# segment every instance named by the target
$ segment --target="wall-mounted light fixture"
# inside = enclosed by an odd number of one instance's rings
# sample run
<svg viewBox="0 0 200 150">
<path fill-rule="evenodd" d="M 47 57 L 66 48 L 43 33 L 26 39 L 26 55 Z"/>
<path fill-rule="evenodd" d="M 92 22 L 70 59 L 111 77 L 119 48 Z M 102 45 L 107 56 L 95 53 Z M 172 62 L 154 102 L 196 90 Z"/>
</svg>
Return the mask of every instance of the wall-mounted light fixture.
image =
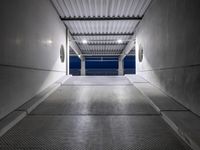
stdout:
<svg viewBox="0 0 200 150">
<path fill-rule="evenodd" d="M 138 54 L 139 62 L 142 62 L 143 58 L 143 57 L 144 53 L 143 55 L 144 51 L 143 53 L 143 48 L 140 43 L 139 47 L 139 51 Z"/>
<path fill-rule="evenodd" d="M 65 46 L 61 45 L 60 50 L 60 59 L 62 63 L 64 62 L 65 58 L 65 52 L 64 47 Z"/>
</svg>

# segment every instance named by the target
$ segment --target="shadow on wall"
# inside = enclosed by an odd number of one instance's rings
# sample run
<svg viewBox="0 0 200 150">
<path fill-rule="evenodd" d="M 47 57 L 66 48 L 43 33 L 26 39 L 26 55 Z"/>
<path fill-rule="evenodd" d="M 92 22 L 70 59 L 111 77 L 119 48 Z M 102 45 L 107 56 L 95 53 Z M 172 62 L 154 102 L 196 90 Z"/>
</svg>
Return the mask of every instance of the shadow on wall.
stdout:
<svg viewBox="0 0 200 150">
<path fill-rule="evenodd" d="M 0 37 L 0 91 L 1 89 L 0 96 L 1 97 L 0 104 L 0 119 L 23 104 L 42 90 L 65 75 L 66 67 L 65 63 L 61 63 L 60 58 L 60 46 L 66 42 L 66 31 L 65 27 L 59 18 L 50 1 L 46 0 L 40 2 L 33 0 L 22 0 L 18 1 L 6 0 L 0 0 L 0 15 L 2 23 L 0 25 L 1 32 Z"/>
<path fill-rule="evenodd" d="M 138 50 L 140 48 L 136 48 L 136 52 L 137 58 L 136 56 L 137 66 L 137 70 L 136 74 L 140 75 L 141 76 L 152 84 L 160 89 L 169 96 L 176 100 L 179 104 L 180 103 L 186 107 L 190 110 L 199 115 L 200 115 L 199 109 L 200 103 L 198 100 L 200 96 L 200 84 L 197 83 L 200 83 L 200 66 L 178 67 L 154 68 L 154 67 L 150 65 L 150 61 L 145 55 L 145 49 L 144 52 L 143 61 L 139 63 L 139 57 Z"/>
<path fill-rule="evenodd" d="M 55 69 L 59 61 L 60 63 L 60 59 L 58 56 L 58 58 L 54 60 L 54 65 L 52 61 L 52 68 L 47 70 L 43 69 L 25 67 L 9 65 L 9 66 L 5 65 L 1 65 L 0 68 L 0 88 L 1 92 L 0 94 L 1 100 L 0 105 L 1 103 L 0 110 L 0 118 L 4 117 L 6 115 L 30 99 L 38 93 L 40 92 L 66 74 L 65 71 L 53 70 Z"/>
<path fill-rule="evenodd" d="M 200 95 L 200 52 L 199 48 L 200 48 L 199 42 L 200 36 L 200 22 L 198 18 L 200 17 L 200 1 L 198 0 L 183 1 L 173 0 L 154 0 L 151 4 L 144 16 L 138 27 L 136 32 L 137 40 L 137 44 L 142 44 L 144 47 L 144 59 L 142 63 L 138 63 L 137 59 L 137 66 L 138 74 L 142 76 L 147 80 L 161 89 L 169 95 L 185 106 L 192 111 L 199 115 L 200 115 L 200 103 L 199 99 Z"/>
</svg>

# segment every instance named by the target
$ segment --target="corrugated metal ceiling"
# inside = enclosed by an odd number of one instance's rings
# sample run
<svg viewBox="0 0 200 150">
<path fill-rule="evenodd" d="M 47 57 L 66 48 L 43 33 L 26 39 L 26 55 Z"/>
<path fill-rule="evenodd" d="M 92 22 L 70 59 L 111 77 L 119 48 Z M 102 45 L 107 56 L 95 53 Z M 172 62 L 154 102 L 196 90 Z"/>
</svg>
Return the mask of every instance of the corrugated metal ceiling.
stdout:
<svg viewBox="0 0 200 150">
<path fill-rule="evenodd" d="M 78 20 L 74 21 L 70 20 L 64 21 L 64 22 L 69 29 L 72 35 L 77 34 L 76 36 L 72 36 L 80 48 L 83 54 L 99 54 L 120 55 L 126 45 L 121 45 L 115 42 L 120 38 L 124 44 L 128 43 L 132 36 L 131 35 L 134 31 L 139 21 L 140 20 L 115 20 L 113 18 L 126 17 L 143 17 L 144 13 L 151 1 L 152 0 L 52 0 L 53 4 L 57 10 L 61 18 L 97 18 L 112 17 L 113 20 L 98 20 L 94 21 L 88 20 Z M 99 35 L 94 35 L 84 36 L 84 34 L 108 34 L 103 36 Z M 81 42 L 83 40 L 87 40 L 88 44 L 83 45 Z M 117 34 L 121 34 L 121 35 L 114 35 L 110 36 L 109 34 Z M 122 34 L 130 34 L 128 35 L 122 35 Z M 108 45 L 112 43 L 114 45 Z"/>
<path fill-rule="evenodd" d="M 108 17 L 117 17 L 122 16 L 120 17 L 129 16 L 143 16 L 144 13 L 150 2 L 150 0 L 52 0 L 59 13 L 61 17 Z"/>
<path fill-rule="evenodd" d="M 130 20 L 126 21 L 115 21 L 111 20 L 113 21 L 65 21 L 65 23 L 69 29 L 72 34 L 81 33 L 101 33 L 133 33 L 134 30 L 139 21 L 135 20 L 135 21 Z"/>
</svg>

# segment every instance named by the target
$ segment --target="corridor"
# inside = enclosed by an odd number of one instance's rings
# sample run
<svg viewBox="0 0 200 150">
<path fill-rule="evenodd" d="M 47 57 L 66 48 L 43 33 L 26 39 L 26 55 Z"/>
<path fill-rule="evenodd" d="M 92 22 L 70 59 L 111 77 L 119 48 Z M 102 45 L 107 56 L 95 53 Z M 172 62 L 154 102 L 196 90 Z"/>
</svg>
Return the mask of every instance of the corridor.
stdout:
<svg viewBox="0 0 200 150">
<path fill-rule="evenodd" d="M 200 0 L 0 0 L 0 16 L 1 20 L 0 27 L 0 150 L 184 150 L 188 149 L 200 150 L 200 8 Z"/>
<path fill-rule="evenodd" d="M 124 76 L 115 76 L 111 77 L 105 76 L 80 76 L 78 77 L 71 77 L 67 80 L 54 92 L 47 98 L 27 116 L 14 127 L 0 138 L 0 148 L 3 150 L 36 150 L 34 149 L 59 150 L 112 150 L 110 149 L 119 150 L 184 150 L 189 148 L 162 119 L 160 113 L 154 108 L 150 102 L 134 85 L 145 84 L 143 83 L 149 84 L 143 78 L 135 77 L 133 82 Z"/>
</svg>

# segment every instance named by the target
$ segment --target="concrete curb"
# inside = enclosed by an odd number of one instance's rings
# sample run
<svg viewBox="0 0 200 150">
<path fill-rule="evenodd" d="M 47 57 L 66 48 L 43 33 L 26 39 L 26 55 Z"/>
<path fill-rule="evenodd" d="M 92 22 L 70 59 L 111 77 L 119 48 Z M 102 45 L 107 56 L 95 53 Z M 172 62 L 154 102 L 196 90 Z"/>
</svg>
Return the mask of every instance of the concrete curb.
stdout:
<svg viewBox="0 0 200 150">
<path fill-rule="evenodd" d="M 31 114 L 29 113 L 33 110 L 48 97 L 57 89 L 67 80 L 72 76 L 64 76 L 64 77 L 60 79 L 48 87 L 37 95 L 35 96 L 30 100 L 26 103 L 22 105 L 22 106 L 17 109 L 17 110 L 22 111 L 26 111 L 28 115 L 29 114 Z"/>
<path fill-rule="evenodd" d="M 38 94 L 36 95 L 27 102 L 18 108 L 14 111 L 7 115 L 7 116 L 0 120 L 0 137 L 2 136 L 9 130 L 25 117 L 34 109 L 50 95 L 58 88 L 68 79 L 72 76 L 65 76 L 54 83 Z"/>
<path fill-rule="evenodd" d="M 141 77 L 137 75 L 131 75 L 125 74 L 124 77 L 126 77 L 129 81 L 130 82 L 133 84 L 134 83 L 148 83 L 148 81 Z"/>
<path fill-rule="evenodd" d="M 175 100 L 168 96 L 159 89 L 153 86 L 149 83 L 134 83 L 133 85 L 147 98 L 154 108 L 160 112 L 163 111 L 185 111 L 189 110 L 187 109 L 183 106 L 175 101 Z"/>
<path fill-rule="evenodd" d="M 176 109 L 178 110 L 171 109 L 167 110 L 163 109 L 156 105 L 152 99 L 142 90 L 136 86 L 136 87 L 147 99 L 150 103 L 160 114 L 163 120 L 170 126 L 172 130 L 174 130 L 177 135 L 192 149 L 195 150 L 200 150 L 200 139 L 198 142 L 200 135 L 198 136 L 200 129 L 200 118 L 194 115 L 190 110 L 186 109 Z M 183 117 L 178 117 L 180 113 L 183 113 Z M 133 85 L 137 83 L 132 82 Z M 173 115 L 168 115 L 171 113 L 173 113 Z M 161 91 L 164 95 L 166 94 Z M 129 80 L 129 81 L 131 80 L 127 77 Z M 184 125 L 187 124 L 187 126 Z M 157 90 L 159 90 L 158 88 Z M 193 120 L 193 124 L 192 122 Z"/>
<path fill-rule="evenodd" d="M 27 115 L 26 112 L 22 111 L 14 111 L 8 115 L 0 121 L 0 137 L 2 136 L 10 129 L 14 126 L 20 121 Z"/>
<path fill-rule="evenodd" d="M 63 77 L 62 78 L 55 82 L 55 83 L 62 84 L 60 85 L 64 84 L 64 82 L 68 80 L 68 79 L 72 77 L 72 75 L 68 75 Z"/>
<path fill-rule="evenodd" d="M 185 130 L 184 124 L 183 126 L 179 125 L 178 126 L 178 122 L 185 123 L 185 120 L 181 119 L 172 120 L 174 119 L 166 114 L 165 115 L 165 111 L 162 112 L 161 113 L 162 117 L 165 122 L 172 128 L 183 141 L 185 141 L 186 144 L 192 148 L 190 149 L 196 150 L 200 150 L 200 144 L 198 140 L 199 138 L 198 133 L 199 135 L 200 125 L 200 118 L 196 117 L 196 119 L 195 119 L 198 123 L 195 125 L 199 126 L 199 129 L 197 129 L 193 128 L 194 124 L 192 124 L 191 123 L 190 128 L 186 128 L 189 130 Z M 194 116 L 194 114 L 193 113 L 189 111 L 184 111 L 186 112 L 192 116 Z M 190 120 L 190 117 L 186 117 L 188 118 L 187 121 Z M 178 112 L 174 112 L 175 114 Z M 179 113 L 181 112 L 180 110 Z"/>
<path fill-rule="evenodd" d="M 55 83 L 54 84 L 50 86 L 43 91 L 37 95 L 35 96 L 27 102 L 21 106 L 16 110 L 20 111 L 24 111 L 28 114 L 33 110 L 42 102 L 50 95 L 59 87 L 60 87 L 61 84 Z"/>
</svg>

